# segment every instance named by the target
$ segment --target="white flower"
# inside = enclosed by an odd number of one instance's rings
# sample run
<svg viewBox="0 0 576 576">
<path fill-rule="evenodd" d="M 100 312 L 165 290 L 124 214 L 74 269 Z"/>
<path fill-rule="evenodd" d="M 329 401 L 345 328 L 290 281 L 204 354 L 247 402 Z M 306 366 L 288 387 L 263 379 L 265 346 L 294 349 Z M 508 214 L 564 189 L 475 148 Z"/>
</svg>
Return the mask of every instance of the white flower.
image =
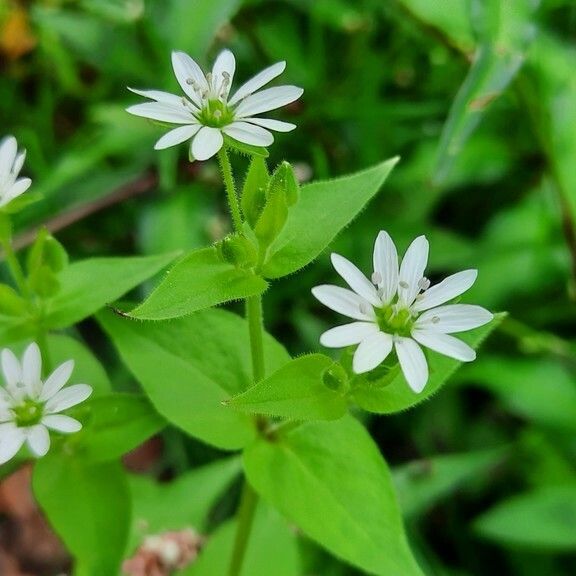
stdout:
<svg viewBox="0 0 576 576">
<path fill-rule="evenodd" d="M 338 254 L 332 254 L 332 262 L 339 275 L 345 280 L 352 290 L 330 285 L 324 285 L 313 288 L 312 292 L 318 300 L 333 310 L 357 321 L 330 329 L 322 334 L 320 341 L 324 346 L 336 348 L 359 344 L 353 358 L 353 371 L 358 374 L 370 371 L 383 362 L 394 348 L 403 373 L 411 389 L 417 393 L 421 392 L 428 379 L 428 367 L 421 345 L 452 358 L 466 362 L 474 360 L 476 355 L 472 348 L 450 334 L 477 328 L 492 320 L 493 315 L 483 307 L 466 304 L 445 304 L 470 288 L 477 278 L 477 270 L 466 270 L 450 276 L 430 289 L 430 282 L 423 276 L 427 263 L 429 246 L 425 236 L 418 237 L 411 243 L 399 268 L 396 247 L 388 234 L 382 230 L 376 239 L 373 256 L 374 272 L 370 282 L 356 266 Z"/>
<path fill-rule="evenodd" d="M 272 119 L 255 117 L 255 115 L 281 107 L 298 99 L 304 93 L 301 88 L 289 85 L 273 87 L 257 92 L 261 88 L 282 73 L 286 66 L 286 62 L 279 62 L 267 68 L 246 82 L 229 99 L 229 94 L 235 71 L 235 57 L 228 49 L 219 54 L 210 73 L 204 74 L 198 64 L 184 52 L 172 52 L 172 64 L 175 75 L 186 97 L 154 90 L 130 90 L 153 101 L 126 108 L 129 113 L 151 119 L 181 125 L 162 136 L 155 144 L 155 149 L 164 149 L 191 139 L 191 156 L 198 160 L 205 160 L 216 154 L 223 146 L 223 134 L 243 143 L 261 147 L 271 145 L 274 139 L 269 130 L 284 132 L 293 130 L 296 125 Z"/>
<path fill-rule="evenodd" d="M 0 464 L 7 462 L 17 453 L 25 442 L 36 457 L 43 457 L 50 447 L 49 429 L 64 433 L 73 433 L 81 429 L 82 425 L 75 419 L 59 413 L 80 403 L 90 396 L 92 389 L 89 385 L 81 384 L 64 387 L 71 375 L 74 365 L 74 360 L 66 361 L 55 369 L 44 383 L 41 378 L 42 359 L 38 346 L 33 342 L 26 348 L 21 364 L 11 350 L 5 348 L 1 353 L 1 362 L 6 386 L 0 388 Z"/>
<path fill-rule="evenodd" d="M 31 186 L 31 178 L 18 178 L 19 173 L 23 165 L 26 155 L 25 151 L 18 152 L 16 139 L 12 136 L 6 136 L 0 143 L 0 208 L 5 206 L 14 199 L 24 193 Z"/>
</svg>

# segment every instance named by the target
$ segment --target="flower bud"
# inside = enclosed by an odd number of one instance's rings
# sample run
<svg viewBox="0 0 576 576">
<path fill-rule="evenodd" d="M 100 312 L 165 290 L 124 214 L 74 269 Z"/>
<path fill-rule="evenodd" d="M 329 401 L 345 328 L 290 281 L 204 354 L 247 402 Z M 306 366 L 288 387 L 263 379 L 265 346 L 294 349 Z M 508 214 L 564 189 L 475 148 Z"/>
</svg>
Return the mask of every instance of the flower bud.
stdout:
<svg viewBox="0 0 576 576">
<path fill-rule="evenodd" d="M 223 260 L 239 268 L 249 268 L 255 266 L 258 260 L 258 254 L 256 246 L 247 238 L 243 235 L 231 234 L 217 244 L 218 251 Z"/>
<path fill-rule="evenodd" d="M 335 362 L 326 369 L 322 375 L 323 384 L 331 390 L 343 393 L 347 392 L 349 388 L 348 376 L 345 370 L 340 364 Z"/>
</svg>

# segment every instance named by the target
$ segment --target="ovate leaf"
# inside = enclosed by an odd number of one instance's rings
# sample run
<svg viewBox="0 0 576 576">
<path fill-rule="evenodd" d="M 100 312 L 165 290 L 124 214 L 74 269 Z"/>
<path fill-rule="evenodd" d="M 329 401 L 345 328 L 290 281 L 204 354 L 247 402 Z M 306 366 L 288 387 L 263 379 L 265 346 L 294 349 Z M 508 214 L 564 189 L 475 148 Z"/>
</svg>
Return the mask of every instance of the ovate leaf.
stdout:
<svg viewBox="0 0 576 576">
<path fill-rule="evenodd" d="M 246 391 L 232 398 L 228 403 L 230 407 L 244 412 L 281 417 L 298 420 L 330 420 L 342 417 L 347 412 L 347 401 L 343 390 L 335 390 L 338 374 L 328 372 L 334 363 L 331 359 L 320 354 L 311 354 L 293 360 L 268 377 L 251 387 Z M 342 381 L 342 388 L 346 384 Z"/>
<path fill-rule="evenodd" d="M 79 458 L 66 456 L 65 454 L 52 453 L 35 463 L 33 481 L 34 493 L 51 524 L 75 559 L 75 576 L 92 576 L 96 574 L 120 574 L 120 566 L 128 536 L 130 517 L 130 502 L 128 486 L 125 473 L 118 462 L 90 464 Z"/>
<path fill-rule="evenodd" d="M 176 258 L 174 254 L 141 257 L 129 257 L 95 258 L 74 263 L 65 268 L 58 277 L 61 288 L 57 295 L 49 302 L 45 322 L 48 328 L 63 328 L 74 324 L 96 312 L 103 307 L 113 302 L 148 278 L 154 275 Z"/>
<path fill-rule="evenodd" d="M 339 557 L 372 574 L 382 575 L 423 576 L 406 542 L 399 510 L 389 471 L 377 447 L 361 424 L 351 417 L 346 417 L 336 422 L 324 423 L 319 422 L 307 423 L 269 440 L 260 438 L 244 452 L 244 465 L 248 479 L 258 492 L 304 532 Z"/>
<path fill-rule="evenodd" d="M 269 248 L 268 257 L 263 268 L 264 275 L 269 278 L 277 278 L 293 273 L 310 263 L 329 245 L 339 232 L 352 221 L 379 190 L 399 158 L 394 158 L 372 168 L 344 177 L 313 183 L 302 187 L 298 203 L 290 208 L 285 226 Z"/>
<path fill-rule="evenodd" d="M 147 320 L 160 320 L 179 317 L 232 300 L 237 300 L 262 293 L 267 287 L 267 282 L 254 274 L 251 270 L 236 267 L 220 258 L 215 248 L 207 248 L 192 252 L 173 266 L 158 286 L 144 302 L 130 312 L 129 317 Z"/>
<path fill-rule="evenodd" d="M 99 315 L 99 321 L 110 336 L 126 364 L 140 383 L 158 412 L 168 420 L 193 436 L 224 449 L 240 449 L 253 438 L 255 431 L 253 418 L 223 406 L 222 402 L 246 389 L 252 382 L 251 359 L 247 322 L 243 319 L 225 310 L 207 310 L 187 317 L 165 322 L 143 323 L 121 317 L 107 311 Z M 273 371 L 289 361 L 288 353 L 268 335 L 265 339 L 265 361 L 267 370 Z"/>
<path fill-rule="evenodd" d="M 410 388 L 399 368 L 396 375 L 391 381 L 387 378 L 370 380 L 370 375 L 360 377 L 354 384 L 351 396 L 359 406 L 371 412 L 382 413 L 392 413 L 404 410 L 417 404 L 434 394 L 452 375 L 463 363 L 426 349 L 427 358 L 429 369 L 429 379 L 423 391 L 419 394 L 414 393 Z M 457 336 L 476 350 L 489 334 L 498 326 L 505 316 L 504 312 L 495 315 L 494 319 L 486 325 Z"/>
</svg>

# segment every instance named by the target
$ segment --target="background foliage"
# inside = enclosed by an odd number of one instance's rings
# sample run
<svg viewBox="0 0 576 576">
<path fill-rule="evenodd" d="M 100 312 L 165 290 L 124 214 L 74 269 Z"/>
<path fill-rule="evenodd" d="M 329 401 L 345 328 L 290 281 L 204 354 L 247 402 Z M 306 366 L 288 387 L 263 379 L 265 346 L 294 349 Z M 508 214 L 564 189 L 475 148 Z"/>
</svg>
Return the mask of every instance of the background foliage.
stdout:
<svg viewBox="0 0 576 576">
<path fill-rule="evenodd" d="M 451 576 L 494 574 L 561 576 L 576 571 L 576 467 L 576 402 L 574 324 L 576 253 L 576 77 L 574 73 L 576 8 L 570 0 L 445 0 L 433 3 L 427 0 L 277 0 L 60 0 L 28 2 L 6 1 L 0 6 L 0 125 L 28 150 L 27 170 L 44 199 L 24 212 L 18 222 L 21 246 L 30 239 L 29 231 L 45 221 L 76 260 L 93 255 L 151 255 L 202 246 L 221 237 L 228 229 L 216 164 L 188 164 L 185 147 L 154 153 L 152 146 L 161 129 L 123 112 L 135 100 L 125 87 L 177 89 L 168 59 L 171 49 L 184 50 L 205 64 L 225 45 L 237 54 L 239 75 L 246 78 L 273 61 L 287 59 L 286 81 L 305 87 L 304 97 L 284 114 L 299 125 L 295 133 L 277 136 L 278 145 L 271 149 L 271 166 L 286 158 L 297 165 L 302 178 L 322 178 L 360 170 L 397 154 L 402 157 L 383 191 L 331 247 L 368 271 L 373 239 L 384 228 L 405 248 L 410 239 L 424 232 L 431 239 L 431 278 L 473 266 L 480 270 L 469 300 L 510 314 L 473 362 L 439 394 L 409 412 L 366 421 L 392 466 L 411 542 L 426 573 Z M 265 299 L 267 326 L 295 354 L 317 349 L 318 336 L 332 319 L 310 296 L 309 287 L 335 279 L 326 255 L 316 264 L 276 284 Z M 307 541 L 296 541 L 281 521 L 264 508 L 259 515 L 277 528 L 258 532 L 254 540 L 284 542 L 286 574 L 350 575 L 356 572 Z M 170 429 L 163 433 L 164 451 L 157 470 L 186 481 L 183 471 L 219 460 L 223 455 Z M 136 386 L 95 323 L 86 319 L 77 331 L 102 360 L 116 391 L 129 390 Z M 201 471 L 220 479 L 205 486 L 207 504 L 215 503 L 238 468 L 235 460 L 218 463 L 226 480 L 212 468 Z M 231 527 L 224 523 L 210 546 L 215 559 L 231 537 Z M 130 488 L 135 509 L 142 509 L 148 486 L 137 480 Z M 210 518 L 225 518 L 233 504 L 224 500 Z M 247 563 L 267 566 L 253 544 Z M 189 512 L 199 523 L 208 510 Z M 118 499 L 119 513 L 127 513 L 125 499 Z M 124 482 L 112 466 L 108 477 Z"/>
</svg>

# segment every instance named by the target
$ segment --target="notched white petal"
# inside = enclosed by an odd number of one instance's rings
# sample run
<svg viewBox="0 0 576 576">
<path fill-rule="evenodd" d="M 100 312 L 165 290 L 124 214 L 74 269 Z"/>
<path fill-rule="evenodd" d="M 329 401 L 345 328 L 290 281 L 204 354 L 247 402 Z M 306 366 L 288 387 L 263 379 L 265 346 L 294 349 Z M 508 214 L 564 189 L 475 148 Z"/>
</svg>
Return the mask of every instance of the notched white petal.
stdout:
<svg viewBox="0 0 576 576">
<path fill-rule="evenodd" d="M 381 306 L 382 303 L 374 286 L 354 264 L 339 254 L 332 253 L 330 258 L 335 269 L 338 273 L 350 287 L 352 290 L 376 307 Z"/>
<path fill-rule="evenodd" d="M 48 452 L 50 445 L 50 437 L 47 429 L 43 424 L 39 424 L 26 429 L 27 442 L 30 449 L 36 457 L 43 457 Z"/>
<path fill-rule="evenodd" d="M 39 399 L 42 401 L 46 401 L 56 394 L 59 390 L 65 386 L 71 375 L 74 368 L 74 360 L 68 360 L 57 367 L 47 379 L 42 388 Z"/>
<path fill-rule="evenodd" d="M 138 104 L 128 107 L 126 111 L 134 115 L 158 121 L 179 124 L 196 124 L 197 121 L 191 112 L 187 111 L 182 103 L 178 105 L 169 104 L 161 102 L 146 102 L 148 103 Z"/>
<path fill-rule="evenodd" d="M 396 246 L 387 232 L 381 230 L 375 242 L 373 257 L 373 265 L 378 285 L 382 292 L 381 296 L 384 303 L 389 303 L 396 294 L 398 286 L 398 258 Z"/>
<path fill-rule="evenodd" d="M 265 69 L 243 84 L 234 94 L 229 100 L 229 104 L 232 106 L 245 97 L 255 92 L 278 76 L 285 70 L 286 62 L 282 61 L 275 64 Z"/>
<path fill-rule="evenodd" d="M 237 106 L 235 116 L 238 118 L 243 118 L 272 110 L 286 105 L 298 99 L 303 94 L 303 89 L 295 86 L 280 86 L 267 89 L 247 97 Z"/>
<path fill-rule="evenodd" d="M 204 126 L 195 136 L 192 142 L 191 152 L 194 158 L 201 161 L 209 159 L 219 151 L 223 144 L 223 137 L 219 129 Z"/>
<path fill-rule="evenodd" d="M 391 351 L 393 343 L 393 336 L 379 331 L 377 333 L 369 335 L 364 339 L 360 343 L 353 357 L 353 371 L 358 374 L 364 373 L 374 369 L 384 361 Z"/>
<path fill-rule="evenodd" d="M 82 428 L 82 424 L 77 420 L 69 416 L 58 414 L 53 414 L 51 415 L 47 415 L 42 418 L 42 424 L 48 428 L 63 433 L 73 433 L 78 431 Z"/>
<path fill-rule="evenodd" d="M 476 352 L 469 345 L 454 337 L 440 332 L 421 330 L 412 330 L 412 337 L 422 345 L 448 357 L 464 362 L 469 362 L 475 360 L 476 356 Z"/>
<path fill-rule="evenodd" d="M 236 140 L 250 145 L 263 147 L 271 145 L 273 143 L 274 139 L 273 135 L 267 130 L 258 126 L 253 125 L 247 122 L 235 122 L 222 129 L 225 134 Z"/>
<path fill-rule="evenodd" d="M 319 301 L 329 308 L 341 314 L 357 320 L 361 320 L 374 321 L 376 317 L 372 305 L 358 294 L 347 289 L 331 285 L 322 285 L 313 288 L 312 293 Z"/>
<path fill-rule="evenodd" d="M 254 117 L 250 117 L 245 119 L 249 123 L 257 125 L 267 129 L 272 130 L 279 132 L 288 132 L 294 130 L 297 126 L 294 124 L 286 122 L 273 119 Z"/>
<path fill-rule="evenodd" d="M 425 236 L 419 236 L 412 242 L 408 248 L 400 266 L 398 286 L 398 294 L 400 299 L 405 305 L 410 306 L 418 293 L 420 288 L 419 284 L 423 276 L 428 260 L 429 245 Z"/>
<path fill-rule="evenodd" d="M 189 125 L 181 126 L 170 131 L 161 137 L 156 143 L 154 147 L 157 150 L 165 149 L 169 147 L 177 145 L 191 138 L 199 131 L 201 127 L 199 124 L 195 125 Z"/>
<path fill-rule="evenodd" d="M 416 393 L 420 393 L 424 388 L 428 379 L 428 367 L 425 356 L 419 345 L 415 341 L 410 338 L 404 337 L 395 337 L 395 348 L 402 371 L 407 382 L 411 389 Z"/>
<path fill-rule="evenodd" d="M 470 288 L 474 283 L 477 277 L 478 273 L 476 269 L 470 269 L 451 275 L 438 284 L 433 286 L 423 293 L 418 296 L 412 307 L 413 310 L 417 312 L 427 310 L 445 303 L 462 294 Z"/>
<path fill-rule="evenodd" d="M 45 405 L 45 413 L 48 414 L 55 413 L 63 411 L 84 401 L 91 395 L 92 391 L 91 386 L 84 384 L 76 384 L 58 391 L 53 397 L 49 399 Z"/>
<path fill-rule="evenodd" d="M 493 314 L 480 306 L 464 304 L 452 304 L 438 307 L 428 310 L 421 315 L 415 323 L 415 328 L 419 329 L 432 330 L 448 334 L 470 330 L 486 324 L 493 319 Z"/>
<path fill-rule="evenodd" d="M 358 344 L 367 337 L 378 332 L 379 328 L 375 323 L 367 322 L 354 322 L 345 325 L 337 326 L 328 330 L 321 335 L 320 342 L 323 346 L 331 348 L 339 348 L 348 346 Z"/>
</svg>

